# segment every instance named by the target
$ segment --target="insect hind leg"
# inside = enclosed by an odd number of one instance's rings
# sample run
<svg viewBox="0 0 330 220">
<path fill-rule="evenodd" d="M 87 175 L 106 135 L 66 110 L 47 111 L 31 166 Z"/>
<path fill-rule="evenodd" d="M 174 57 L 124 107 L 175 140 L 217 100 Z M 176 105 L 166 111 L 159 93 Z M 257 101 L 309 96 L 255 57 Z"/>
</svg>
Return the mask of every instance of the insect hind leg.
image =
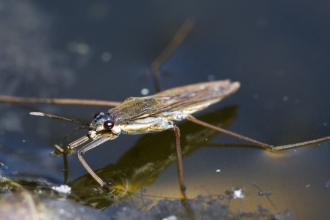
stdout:
<svg viewBox="0 0 330 220">
<path fill-rule="evenodd" d="M 226 134 L 245 141 L 251 143 L 256 144 L 256 145 L 266 149 L 274 151 L 281 150 L 298 147 L 308 145 L 314 144 L 330 140 L 330 136 L 328 136 L 321 138 L 308 141 L 291 144 L 276 146 L 275 146 L 261 142 L 258 141 L 230 131 L 212 125 L 205 122 L 201 121 L 190 115 L 187 115 L 186 119 L 190 121 L 200 125 Z"/>
</svg>

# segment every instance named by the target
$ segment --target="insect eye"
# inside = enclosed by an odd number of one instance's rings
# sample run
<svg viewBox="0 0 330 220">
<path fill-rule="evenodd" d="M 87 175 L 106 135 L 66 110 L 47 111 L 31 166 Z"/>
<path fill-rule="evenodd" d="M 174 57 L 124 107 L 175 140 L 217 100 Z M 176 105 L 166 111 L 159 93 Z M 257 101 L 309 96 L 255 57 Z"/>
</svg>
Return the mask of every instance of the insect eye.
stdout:
<svg viewBox="0 0 330 220">
<path fill-rule="evenodd" d="M 95 112 L 94 119 L 98 117 L 101 113 L 102 112 L 97 112 L 96 114 Z"/>
<path fill-rule="evenodd" d="M 111 130 L 114 126 L 114 122 L 112 120 L 108 120 L 104 122 L 103 125 L 105 129 Z"/>
</svg>

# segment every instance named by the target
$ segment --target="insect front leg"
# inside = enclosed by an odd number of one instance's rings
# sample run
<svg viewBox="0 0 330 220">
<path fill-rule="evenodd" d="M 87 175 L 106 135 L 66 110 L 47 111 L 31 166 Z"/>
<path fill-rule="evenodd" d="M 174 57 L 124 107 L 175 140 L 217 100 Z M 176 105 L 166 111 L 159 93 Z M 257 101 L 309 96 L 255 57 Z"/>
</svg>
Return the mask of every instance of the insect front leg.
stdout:
<svg viewBox="0 0 330 220">
<path fill-rule="evenodd" d="M 57 151 L 58 152 L 63 155 L 64 169 L 64 182 L 66 185 L 68 178 L 68 169 L 67 154 L 71 152 L 70 151 L 76 147 L 81 145 L 89 140 L 91 138 L 87 135 L 86 135 L 74 141 L 67 145 L 68 146 L 64 149 L 61 147 L 63 142 L 67 138 L 69 134 L 75 131 L 80 129 L 82 127 L 78 127 L 69 132 L 66 137 L 65 136 L 60 145 L 55 144 L 54 146 Z"/>
<path fill-rule="evenodd" d="M 86 135 L 74 141 L 67 145 L 67 146 L 64 150 L 61 146 L 62 144 L 59 145 L 55 144 L 54 146 L 60 153 L 65 154 L 66 154 L 76 147 L 81 145 L 86 142 L 90 139 L 88 135 Z M 78 127 L 78 128 L 71 131 L 71 132 L 75 132 L 73 131 L 80 129 L 80 127 Z M 68 135 L 64 138 L 66 139 Z"/>
<path fill-rule="evenodd" d="M 108 135 L 104 135 L 99 138 L 95 140 L 94 140 L 81 148 L 81 149 L 78 150 L 78 158 L 81 163 L 83 166 L 87 171 L 95 180 L 97 182 L 103 187 L 107 186 L 106 185 L 106 183 L 94 172 L 83 158 L 82 155 L 86 152 L 100 145 L 109 140 L 111 140 L 115 138 L 116 137 L 106 136 Z"/>
<path fill-rule="evenodd" d="M 226 134 L 245 141 L 249 142 L 266 149 L 272 150 L 274 151 L 287 149 L 297 147 L 314 144 L 329 140 L 330 140 L 330 136 L 328 136 L 321 138 L 308 141 L 291 144 L 276 146 L 271 145 L 261 142 L 258 141 L 238 134 L 212 125 L 205 122 L 199 120 L 190 115 L 187 115 L 186 119 L 190 121 L 200 125 Z"/>
</svg>

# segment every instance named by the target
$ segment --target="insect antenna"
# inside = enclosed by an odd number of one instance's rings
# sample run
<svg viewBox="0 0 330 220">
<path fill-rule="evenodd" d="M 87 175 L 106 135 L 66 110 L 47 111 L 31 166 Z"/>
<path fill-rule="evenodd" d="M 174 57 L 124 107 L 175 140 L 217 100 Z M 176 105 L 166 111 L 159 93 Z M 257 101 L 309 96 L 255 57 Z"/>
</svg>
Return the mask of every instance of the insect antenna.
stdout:
<svg viewBox="0 0 330 220">
<path fill-rule="evenodd" d="M 51 114 L 40 112 L 30 112 L 30 115 L 37 116 L 41 116 L 46 117 L 53 118 L 57 119 L 71 122 L 82 125 L 87 126 L 89 127 L 89 123 L 84 123 L 86 122 L 79 121 L 75 119 L 63 117 L 64 116 L 59 116 Z"/>
</svg>

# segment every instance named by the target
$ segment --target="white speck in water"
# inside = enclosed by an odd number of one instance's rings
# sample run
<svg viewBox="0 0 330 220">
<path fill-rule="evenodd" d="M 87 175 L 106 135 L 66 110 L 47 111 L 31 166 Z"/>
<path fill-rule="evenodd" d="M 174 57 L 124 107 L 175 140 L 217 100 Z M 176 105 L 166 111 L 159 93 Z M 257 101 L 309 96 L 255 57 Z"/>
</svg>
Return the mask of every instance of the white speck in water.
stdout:
<svg viewBox="0 0 330 220">
<path fill-rule="evenodd" d="M 60 193 L 68 195 L 71 193 L 71 187 L 70 187 L 66 185 L 61 185 L 59 186 L 53 186 L 52 189 Z"/>
<path fill-rule="evenodd" d="M 165 218 L 161 219 L 164 220 L 177 220 L 177 217 L 173 215 L 169 216 Z"/>
<path fill-rule="evenodd" d="M 283 99 L 283 101 L 288 101 L 289 97 L 288 99 L 288 96 L 284 96 Z"/>
<path fill-rule="evenodd" d="M 304 186 L 306 187 L 304 188 L 308 188 L 312 185 L 308 184 Z"/>
<path fill-rule="evenodd" d="M 240 190 L 234 190 L 233 195 L 234 195 L 234 199 L 240 199 L 244 198 L 244 196 L 242 190 L 243 189 L 238 189 Z"/>
<path fill-rule="evenodd" d="M 24 143 L 27 141 L 23 140 L 21 141 Z"/>
<path fill-rule="evenodd" d="M 101 59 L 103 62 L 109 62 L 111 60 L 112 56 L 113 55 L 109 52 L 104 52 L 103 54 L 102 52 Z"/>
<path fill-rule="evenodd" d="M 141 94 L 144 95 L 148 95 L 149 93 L 149 89 L 145 88 L 144 87 L 141 91 Z"/>
<path fill-rule="evenodd" d="M 222 171 L 219 169 L 216 170 L 217 174 L 218 173 Z"/>
<path fill-rule="evenodd" d="M 327 126 L 327 123 L 324 123 L 324 126 Z"/>
</svg>

